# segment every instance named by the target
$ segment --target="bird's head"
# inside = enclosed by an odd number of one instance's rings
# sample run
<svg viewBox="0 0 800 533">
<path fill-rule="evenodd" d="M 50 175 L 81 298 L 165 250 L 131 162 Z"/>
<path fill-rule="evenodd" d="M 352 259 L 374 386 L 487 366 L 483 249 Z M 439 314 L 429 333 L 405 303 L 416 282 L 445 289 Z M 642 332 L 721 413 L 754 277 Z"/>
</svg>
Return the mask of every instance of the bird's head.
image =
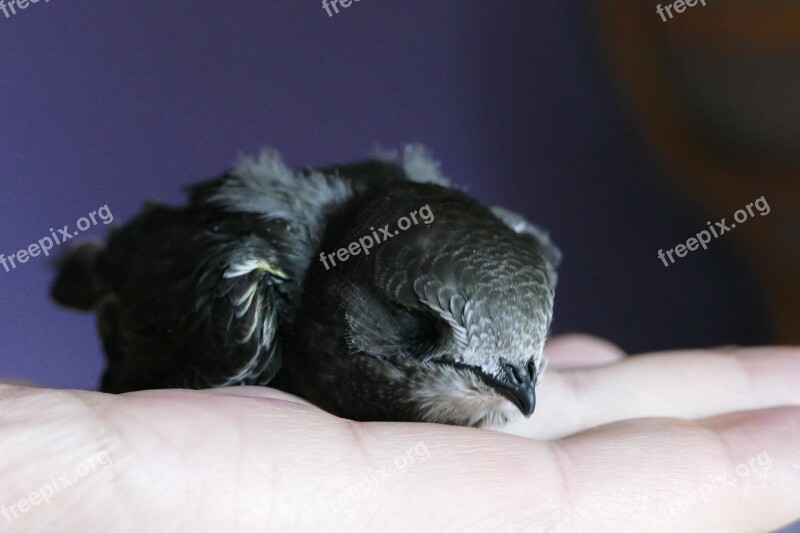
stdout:
<svg viewBox="0 0 800 533">
<path fill-rule="evenodd" d="M 434 185 L 403 182 L 389 185 L 347 206 L 331 220 L 319 253 L 308 270 L 301 309 L 296 319 L 295 340 L 302 353 L 285 359 L 298 392 L 335 414 L 353 419 L 422 421 L 474 426 L 498 425 L 520 415 L 531 416 L 536 402 L 535 387 L 545 367 L 543 348 L 552 316 L 554 275 L 536 241 L 511 229 L 484 206 L 460 192 Z"/>
</svg>

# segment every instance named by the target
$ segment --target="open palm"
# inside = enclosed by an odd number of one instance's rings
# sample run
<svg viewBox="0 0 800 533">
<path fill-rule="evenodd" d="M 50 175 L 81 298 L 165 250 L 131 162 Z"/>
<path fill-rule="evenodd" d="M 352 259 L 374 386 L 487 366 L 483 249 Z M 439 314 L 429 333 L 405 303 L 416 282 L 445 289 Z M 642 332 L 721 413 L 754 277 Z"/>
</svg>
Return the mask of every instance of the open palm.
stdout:
<svg viewBox="0 0 800 533">
<path fill-rule="evenodd" d="M 800 349 L 770 348 L 672 352 L 625 359 L 609 344 L 585 336 L 555 338 L 546 349 L 551 364 L 538 393 L 539 405 L 534 416 L 496 431 L 427 424 L 393 423 L 358 423 L 336 418 L 295 397 L 271 389 L 242 387 L 202 391 L 162 390 L 118 395 L 0 385 L 0 530 L 21 531 L 535 531 L 770 531 L 800 516 Z"/>
</svg>

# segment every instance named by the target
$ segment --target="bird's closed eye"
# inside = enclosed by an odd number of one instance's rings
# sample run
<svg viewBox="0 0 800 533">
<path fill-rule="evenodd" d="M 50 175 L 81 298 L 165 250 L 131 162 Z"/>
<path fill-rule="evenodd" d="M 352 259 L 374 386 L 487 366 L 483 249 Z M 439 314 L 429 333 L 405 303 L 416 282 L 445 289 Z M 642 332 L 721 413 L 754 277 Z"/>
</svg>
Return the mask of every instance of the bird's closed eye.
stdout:
<svg viewBox="0 0 800 533">
<path fill-rule="evenodd" d="M 426 360 L 440 356 L 449 338 L 449 326 L 439 318 L 422 310 L 411 308 L 397 303 L 387 298 L 377 298 L 364 288 L 354 285 L 345 294 L 345 313 L 348 329 L 346 336 L 348 345 L 353 352 L 359 352 L 378 358 L 410 357 Z"/>
<path fill-rule="evenodd" d="M 398 324 L 400 336 L 407 341 L 405 353 L 413 357 L 425 360 L 439 356 L 442 348 L 446 343 L 449 337 L 449 329 L 447 324 L 437 316 L 427 312 L 413 309 L 403 306 L 392 304 L 392 314 Z"/>
</svg>

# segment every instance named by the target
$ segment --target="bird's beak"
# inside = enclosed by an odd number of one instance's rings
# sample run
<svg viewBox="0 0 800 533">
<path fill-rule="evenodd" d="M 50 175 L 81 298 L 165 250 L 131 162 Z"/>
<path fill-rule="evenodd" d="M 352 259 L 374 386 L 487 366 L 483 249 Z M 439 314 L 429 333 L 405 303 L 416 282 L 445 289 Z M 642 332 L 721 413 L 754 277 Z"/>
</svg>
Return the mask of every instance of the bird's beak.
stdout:
<svg viewBox="0 0 800 533">
<path fill-rule="evenodd" d="M 535 386 L 527 372 L 523 369 L 518 369 L 510 365 L 505 365 L 501 371 L 499 376 L 494 376 L 487 373 L 481 372 L 483 379 L 499 393 L 508 399 L 528 418 L 534 412 L 536 403 Z"/>
</svg>

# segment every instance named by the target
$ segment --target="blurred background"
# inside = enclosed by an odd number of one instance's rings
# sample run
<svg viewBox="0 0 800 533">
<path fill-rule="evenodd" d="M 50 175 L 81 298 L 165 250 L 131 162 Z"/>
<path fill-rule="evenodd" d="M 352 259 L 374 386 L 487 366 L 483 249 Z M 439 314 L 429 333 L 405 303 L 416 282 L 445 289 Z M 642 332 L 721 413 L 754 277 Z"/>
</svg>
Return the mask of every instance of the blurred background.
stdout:
<svg viewBox="0 0 800 533">
<path fill-rule="evenodd" d="M 483 202 L 507 206 L 546 228 L 564 252 L 554 326 L 555 333 L 578 331 L 606 337 L 631 353 L 673 348 L 800 342 L 800 173 L 800 4 L 775 0 L 708 2 L 662 22 L 653 2 L 564 0 L 481 2 L 408 0 L 401 3 L 363 0 L 329 17 L 318 1 L 143 0 L 135 3 L 55 0 L 33 4 L 0 22 L 0 252 L 8 256 L 106 204 L 118 223 L 128 220 L 147 199 L 182 203 L 181 186 L 223 171 L 240 156 L 273 145 L 293 167 L 359 160 L 376 148 L 423 142 L 442 163 L 445 174 Z M 0 276 L 0 375 L 64 387 L 95 388 L 104 363 L 92 316 L 56 308 L 47 297 L 53 274 L 48 259 L 39 256 Z M 666 268 L 656 253 L 677 245 L 763 195 L 772 208 Z M 84 234 L 102 236 L 110 229 L 101 223 Z"/>
</svg>

